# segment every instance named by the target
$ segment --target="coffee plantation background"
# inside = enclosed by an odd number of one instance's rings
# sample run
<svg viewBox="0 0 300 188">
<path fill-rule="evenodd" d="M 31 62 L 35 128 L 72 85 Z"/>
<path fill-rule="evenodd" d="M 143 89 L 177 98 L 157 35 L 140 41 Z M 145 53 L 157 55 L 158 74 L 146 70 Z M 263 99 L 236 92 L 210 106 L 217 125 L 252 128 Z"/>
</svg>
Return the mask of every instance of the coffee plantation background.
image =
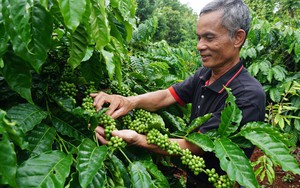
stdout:
<svg viewBox="0 0 300 188">
<path fill-rule="evenodd" d="M 197 16 L 191 9 L 175 0 L 158 1 L 154 0 L 84 0 L 2 0 L 0 4 L 0 157 L 0 185 L 6 187 L 184 187 L 184 176 L 178 178 L 158 167 L 163 166 L 168 169 L 187 169 L 186 165 L 179 162 L 177 158 L 160 156 L 130 147 L 116 149 L 109 146 L 101 146 L 96 140 L 93 130 L 104 112 L 94 113 L 88 93 L 102 91 L 127 95 L 134 95 L 165 88 L 188 77 L 202 64 L 196 49 L 196 40 L 195 31 Z M 268 96 L 266 120 L 262 125 L 250 125 L 239 135 L 251 142 L 266 133 L 267 140 L 263 149 L 273 164 L 282 166 L 284 170 L 299 174 L 299 166 L 291 154 L 299 143 L 300 129 L 300 72 L 300 22 L 300 3 L 296 1 L 255 0 L 246 2 L 252 10 L 252 27 L 241 55 L 249 72 L 262 83 Z M 188 129 L 190 106 L 181 107 L 176 104 L 153 114 L 159 116 L 161 130 L 167 129 L 169 134 L 179 135 Z M 217 146 L 223 144 L 230 146 L 234 143 L 243 148 L 244 141 L 228 139 L 230 135 L 235 135 L 234 130 L 226 130 L 221 141 L 210 134 L 209 139 L 187 134 L 185 138 L 208 150 L 221 153 Z M 253 171 L 249 162 L 245 159 L 241 168 L 234 168 L 233 173 L 228 175 L 231 180 L 250 187 L 257 187 L 258 184 L 254 176 L 263 174 Z M 224 114 L 239 119 L 240 114 L 234 103 L 234 98 L 228 98 L 230 106 Z M 270 180 L 274 179 L 272 170 L 263 170 Z M 117 120 L 116 128 L 122 128 L 122 120 Z M 272 144 L 283 149 L 279 151 L 272 150 Z M 225 118 L 222 128 L 233 119 Z M 251 131 L 256 130 L 257 135 L 251 135 Z M 238 151 L 228 155 L 240 154 Z"/>
</svg>

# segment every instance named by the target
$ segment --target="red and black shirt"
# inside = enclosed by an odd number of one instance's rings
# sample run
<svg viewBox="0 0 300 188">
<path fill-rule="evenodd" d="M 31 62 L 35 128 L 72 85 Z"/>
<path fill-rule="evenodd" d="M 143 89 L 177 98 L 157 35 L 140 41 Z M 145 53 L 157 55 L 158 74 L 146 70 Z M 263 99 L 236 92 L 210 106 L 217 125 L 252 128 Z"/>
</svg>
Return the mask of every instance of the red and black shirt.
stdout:
<svg viewBox="0 0 300 188">
<path fill-rule="evenodd" d="M 202 116 L 208 113 L 212 113 L 213 114 L 209 121 L 200 127 L 199 131 L 205 134 L 208 130 L 219 128 L 221 111 L 224 109 L 225 102 L 228 95 L 224 88 L 224 86 L 231 88 L 231 92 L 236 98 L 236 102 L 238 106 L 242 111 L 243 117 L 241 124 L 242 125 L 248 122 L 255 121 L 264 121 L 265 113 L 265 93 L 260 83 L 248 73 L 248 72 L 240 61 L 239 63 L 210 85 L 208 85 L 208 81 L 211 75 L 211 70 L 208 68 L 199 68 L 194 75 L 185 80 L 170 87 L 169 90 L 178 103 L 182 105 L 188 103 L 192 103 L 191 121 L 197 117 Z"/>
<path fill-rule="evenodd" d="M 265 99 L 266 101 L 265 93 L 260 83 L 248 73 L 248 72 L 240 61 L 239 63 L 214 82 L 209 85 L 208 81 L 211 76 L 211 70 L 208 68 L 201 68 L 192 76 L 185 80 L 170 87 L 169 90 L 178 103 L 182 105 L 188 103 L 192 103 L 191 121 L 195 118 L 210 113 L 214 115 L 204 124 L 197 130 L 202 133 L 205 133 L 213 129 L 217 129 L 220 123 L 220 119 L 221 113 L 224 108 L 228 93 L 224 90 L 224 86 L 231 88 L 231 92 L 236 98 L 236 102 L 242 113 L 243 117 L 240 124 L 243 125 L 248 122 L 257 121 L 264 121 L 265 113 Z M 206 167 L 210 169 L 215 168 L 218 174 L 222 174 L 226 173 L 220 168 L 220 162 L 212 152 L 205 152 L 202 156 L 205 161 Z M 205 183 L 209 184 L 207 180 L 208 178 L 205 173 L 201 173 L 197 176 L 192 175 L 192 173 L 188 171 L 189 177 L 188 175 L 187 187 L 198 187 L 199 183 Z M 245 148 L 244 150 L 246 155 L 250 158 L 253 148 Z"/>
</svg>

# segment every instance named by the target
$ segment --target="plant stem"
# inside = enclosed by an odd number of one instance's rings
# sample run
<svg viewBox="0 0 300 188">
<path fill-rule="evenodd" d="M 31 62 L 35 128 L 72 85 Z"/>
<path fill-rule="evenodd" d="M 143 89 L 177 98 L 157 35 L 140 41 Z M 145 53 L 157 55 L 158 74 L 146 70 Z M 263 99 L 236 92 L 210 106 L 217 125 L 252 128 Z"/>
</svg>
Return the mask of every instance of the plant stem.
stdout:
<svg viewBox="0 0 300 188">
<path fill-rule="evenodd" d="M 120 147 L 119 150 L 124 156 L 131 165 L 133 163 L 131 161 L 123 151 Z"/>
</svg>

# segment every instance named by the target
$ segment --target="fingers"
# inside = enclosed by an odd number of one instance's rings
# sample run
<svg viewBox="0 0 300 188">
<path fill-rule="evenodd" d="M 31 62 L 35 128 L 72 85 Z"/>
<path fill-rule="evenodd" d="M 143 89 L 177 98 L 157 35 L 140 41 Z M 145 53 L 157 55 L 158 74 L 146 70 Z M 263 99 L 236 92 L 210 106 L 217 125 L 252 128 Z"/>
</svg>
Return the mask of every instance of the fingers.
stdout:
<svg viewBox="0 0 300 188">
<path fill-rule="evenodd" d="M 94 98 L 94 100 L 93 104 L 96 108 L 97 111 L 99 111 L 102 107 L 104 103 L 109 102 L 107 98 L 109 98 L 109 97 L 106 93 L 102 92 L 98 93 L 93 93 L 89 95 Z"/>
<path fill-rule="evenodd" d="M 121 116 L 126 114 L 128 112 L 124 112 L 123 108 L 119 109 L 115 111 L 110 114 L 109 115 L 114 119 L 116 119 Z"/>
<path fill-rule="evenodd" d="M 97 111 L 99 111 L 105 103 L 109 103 L 110 104 L 107 111 L 106 110 L 106 114 L 111 116 L 114 120 L 115 119 L 129 112 L 128 105 L 128 101 L 123 97 L 119 95 L 109 95 L 103 92 L 99 92 L 101 93 L 93 93 L 89 95 L 94 98 L 94 100 L 93 104 L 96 108 Z"/>
<path fill-rule="evenodd" d="M 112 101 L 114 102 L 111 102 L 107 111 L 106 110 L 106 114 L 111 116 L 111 117 L 115 119 L 113 116 L 112 116 L 119 107 L 121 104 L 119 103 L 121 103 L 119 99 L 118 100 L 116 96 L 114 100 Z"/>
<path fill-rule="evenodd" d="M 105 145 L 109 142 L 104 138 L 100 135 L 100 134 L 96 133 L 97 138 L 100 142 L 101 144 Z"/>
<path fill-rule="evenodd" d="M 113 137 L 114 136 L 117 136 L 121 138 L 126 142 L 129 144 L 133 144 L 134 145 L 138 143 L 140 138 L 140 133 L 139 135 L 136 131 L 124 129 L 125 130 L 116 130 L 112 132 Z"/>
<path fill-rule="evenodd" d="M 97 138 L 102 144 L 107 144 L 108 142 L 105 138 L 105 132 L 103 127 L 99 126 L 95 129 Z"/>
</svg>

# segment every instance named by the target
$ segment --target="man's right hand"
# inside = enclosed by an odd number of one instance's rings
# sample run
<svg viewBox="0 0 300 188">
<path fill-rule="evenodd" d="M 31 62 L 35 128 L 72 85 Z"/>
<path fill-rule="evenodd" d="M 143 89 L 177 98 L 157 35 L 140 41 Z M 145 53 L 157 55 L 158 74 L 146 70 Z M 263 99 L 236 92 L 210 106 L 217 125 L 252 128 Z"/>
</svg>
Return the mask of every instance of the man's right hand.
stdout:
<svg viewBox="0 0 300 188">
<path fill-rule="evenodd" d="M 89 95 L 94 98 L 94 102 L 93 104 L 96 108 L 97 111 L 99 111 L 105 103 L 109 103 L 109 106 L 107 112 L 106 110 L 106 114 L 111 116 L 111 117 L 115 119 L 126 114 L 131 110 L 133 109 L 133 106 L 130 100 L 127 98 L 120 95 L 110 95 L 106 93 L 102 92 L 98 92 L 100 93 L 93 93 Z"/>
</svg>

